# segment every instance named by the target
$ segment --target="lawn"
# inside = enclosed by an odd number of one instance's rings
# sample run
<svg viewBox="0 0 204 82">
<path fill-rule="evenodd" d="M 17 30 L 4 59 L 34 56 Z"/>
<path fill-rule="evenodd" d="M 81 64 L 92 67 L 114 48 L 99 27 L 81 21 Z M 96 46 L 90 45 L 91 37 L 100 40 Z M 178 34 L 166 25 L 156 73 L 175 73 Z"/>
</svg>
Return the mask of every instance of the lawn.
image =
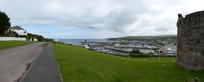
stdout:
<svg viewBox="0 0 204 82">
<path fill-rule="evenodd" d="M 143 58 L 129 58 L 117 56 L 113 56 L 108 54 L 100 53 L 93 51 L 89 50 L 76 46 L 61 44 L 55 44 L 54 47 L 58 63 L 63 79 L 64 82 L 192 82 L 193 77 L 194 78 L 199 78 L 200 82 L 204 82 L 204 72 L 198 72 L 194 71 L 186 70 L 176 65 L 175 60 L 176 62 L 176 58 L 170 57 L 165 57 L 160 59 L 160 62 L 157 57 Z"/>
<path fill-rule="evenodd" d="M 32 43 L 35 43 L 31 41 L 0 41 L 0 50 L 13 47 L 20 46 Z"/>
</svg>

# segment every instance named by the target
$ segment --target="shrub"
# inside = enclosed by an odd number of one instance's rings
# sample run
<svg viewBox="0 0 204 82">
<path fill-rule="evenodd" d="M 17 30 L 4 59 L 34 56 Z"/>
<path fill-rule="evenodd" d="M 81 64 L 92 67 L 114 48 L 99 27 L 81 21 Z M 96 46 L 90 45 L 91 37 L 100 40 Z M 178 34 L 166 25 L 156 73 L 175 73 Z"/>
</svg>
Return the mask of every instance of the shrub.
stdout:
<svg viewBox="0 0 204 82">
<path fill-rule="evenodd" d="M 141 54 L 143 53 L 139 54 L 130 53 L 130 55 L 129 56 L 133 58 L 138 57 L 150 57 L 150 56 L 146 54 Z"/>
<path fill-rule="evenodd" d="M 5 36 L 16 37 L 19 35 L 15 32 L 11 31 L 6 31 L 5 34 Z"/>
<path fill-rule="evenodd" d="M 32 36 L 29 32 L 26 37 L 26 40 L 29 41 L 31 40 Z"/>
<path fill-rule="evenodd" d="M 141 54 L 140 50 L 136 49 L 138 50 L 134 50 L 130 53 Z"/>
<path fill-rule="evenodd" d="M 138 57 L 152 57 L 153 55 L 153 53 L 151 52 L 145 53 L 141 52 L 138 50 L 134 50 L 128 55 L 133 58 Z"/>
<path fill-rule="evenodd" d="M 152 57 L 153 56 L 153 52 L 150 52 L 146 53 L 147 56 Z"/>
</svg>

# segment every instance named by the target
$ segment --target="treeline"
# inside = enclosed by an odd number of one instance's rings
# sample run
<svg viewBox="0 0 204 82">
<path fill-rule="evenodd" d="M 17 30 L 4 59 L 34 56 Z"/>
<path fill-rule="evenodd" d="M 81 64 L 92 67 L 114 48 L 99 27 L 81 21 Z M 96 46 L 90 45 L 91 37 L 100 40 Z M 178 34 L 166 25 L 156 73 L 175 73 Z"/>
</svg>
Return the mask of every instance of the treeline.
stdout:
<svg viewBox="0 0 204 82">
<path fill-rule="evenodd" d="M 10 19 L 7 15 L 6 13 L 0 11 L 0 36 L 5 36 L 5 33 L 10 27 L 11 26 Z"/>
<path fill-rule="evenodd" d="M 43 36 L 34 34 L 28 33 L 26 37 L 26 40 L 29 41 L 34 41 L 34 39 L 37 39 L 37 41 L 53 41 L 53 39 L 44 38 Z"/>
<path fill-rule="evenodd" d="M 9 28 L 11 28 L 10 18 L 9 18 L 7 14 L 1 11 L 0 12 L 0 36 L 4 36 L 15 37 L 19 37 L 17 33 L 14 31 L 9 30 Z M 20 37 L 25 37 L 27 41 L 35 41 L 33 40 L 37 39 L 37 41 L 54 41 L 52 39 L 44 38 L 43 36 L 34 34 L 28 33 L 27 36 L 22 36 Z M 19 26 L 15 26 L 20 28 L 22 27 Z"/>
</svg>

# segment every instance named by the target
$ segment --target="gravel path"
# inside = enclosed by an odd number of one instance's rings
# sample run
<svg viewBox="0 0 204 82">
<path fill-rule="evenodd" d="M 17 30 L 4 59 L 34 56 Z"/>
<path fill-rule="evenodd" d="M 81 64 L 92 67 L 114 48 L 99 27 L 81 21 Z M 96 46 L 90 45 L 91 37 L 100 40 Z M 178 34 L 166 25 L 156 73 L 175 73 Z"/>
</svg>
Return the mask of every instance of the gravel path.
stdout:
<svg viewBox="0 0 204 82">
<path fill-rule="evenodd" d="M 17 82 L 22 76 L 25 72 L 27 68 L 27 65 L 31 63 L 32 63 L 32 61 L 38 57 L 44 48 L 41 45 L 44 43 L 33 43 L 35 44 L 31 44 L 23 46 L 12 48 L 10 48 L 5 50 L 1 50 L 0 53 L 0 82 Z"/>
</svg>

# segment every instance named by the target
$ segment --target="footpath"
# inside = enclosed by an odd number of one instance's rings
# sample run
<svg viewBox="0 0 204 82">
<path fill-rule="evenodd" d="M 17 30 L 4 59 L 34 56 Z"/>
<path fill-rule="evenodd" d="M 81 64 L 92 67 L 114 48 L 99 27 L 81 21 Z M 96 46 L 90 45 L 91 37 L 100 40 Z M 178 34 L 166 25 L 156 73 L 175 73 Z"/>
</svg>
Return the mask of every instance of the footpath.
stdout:
<svg viewBox="0 0 204 82">
<path fill-rule="evenodd" d="M 58 67 L 56 59 L 53 48 L 51 44 L 49 44 L 42 52 L 38 58 L 31 67 L 27 74 L 26 75 L 22 80 L 22 82 L 62 82 L 62 81 Z"/>
</svg>

